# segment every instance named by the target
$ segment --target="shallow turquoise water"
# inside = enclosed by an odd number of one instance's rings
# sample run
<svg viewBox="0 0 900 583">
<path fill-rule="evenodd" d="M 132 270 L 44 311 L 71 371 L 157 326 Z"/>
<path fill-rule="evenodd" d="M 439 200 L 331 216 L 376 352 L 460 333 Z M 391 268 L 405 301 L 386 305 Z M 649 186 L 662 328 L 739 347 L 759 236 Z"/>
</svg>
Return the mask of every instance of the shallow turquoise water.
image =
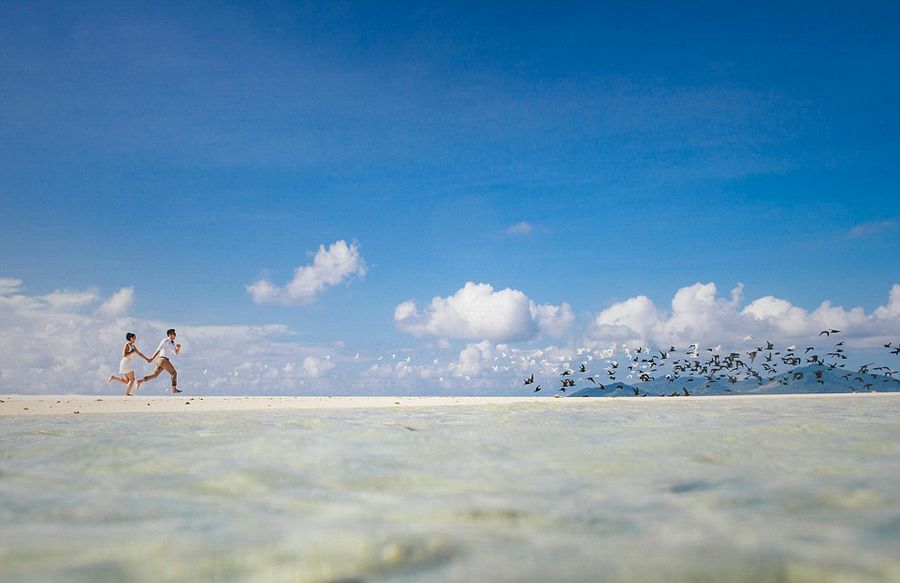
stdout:
<svg viewBox="0 0 900 583">
<path fill-rule="evenodd" d="M 562 408 L 543 403 L 496 406 L 271 412 L 0 417 L 0 579 L 7 581 L 196 581 L 596 581 L 601 580 L 900 581 L 900 398 L 744 399 L 742 400 L 600 401 Z"/>
</svg>

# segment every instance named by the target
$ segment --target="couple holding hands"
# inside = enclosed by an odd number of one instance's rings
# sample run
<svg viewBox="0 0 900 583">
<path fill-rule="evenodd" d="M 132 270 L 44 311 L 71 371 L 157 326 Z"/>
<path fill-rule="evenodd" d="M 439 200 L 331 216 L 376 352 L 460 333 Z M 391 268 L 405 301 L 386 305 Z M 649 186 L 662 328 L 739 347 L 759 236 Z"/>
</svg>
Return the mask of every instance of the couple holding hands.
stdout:
<svg viewBox="0 0 900 583">
<path fill-rule="evenodd" d="M 171 361 L 181 352 L 181 344 L 175 344 L 176 333 L 175 329 L 169 329 L 166 334 L 166 338 L 161 341 L 153 356 L 147 358 L 135 345 L 136 335 L 130 332 L 126 334 L 126 342 L 122 350 L 119 372 L 121 376 L 109 375 L 107 382 L 117 381 L 126 384 L 125 396 L 133 396 L 131 388 L 139 388 L 142 383 L 153 379 L 160 375 L 164 370 L 170 374 L 173 394 L 183 392 L 177 388 L 177 372 Z M 151 374 L 135 380 L 133 359 L 134 355 L 138 355 L 149 363 L 156 359 L 156 367 Z"/>
</svg>

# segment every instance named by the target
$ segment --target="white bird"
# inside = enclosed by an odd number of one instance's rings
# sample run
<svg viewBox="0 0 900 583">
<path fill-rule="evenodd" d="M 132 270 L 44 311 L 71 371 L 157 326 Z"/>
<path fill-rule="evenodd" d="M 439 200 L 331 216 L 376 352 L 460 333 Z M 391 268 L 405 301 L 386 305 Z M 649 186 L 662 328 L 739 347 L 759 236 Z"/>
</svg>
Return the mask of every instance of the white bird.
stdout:
<svg viewBox="0 0 900 583">
<path fill-rule="evenodd" d="M 359 357 L 359 353 L 357 352 L 354 357 L 356 359 L 360 358 Z"/>
<path fill-rule="evenodd" d="M 439 362 L 437 358 L 434 358 L 432 362 L 436 365 Z"/>
</svg>

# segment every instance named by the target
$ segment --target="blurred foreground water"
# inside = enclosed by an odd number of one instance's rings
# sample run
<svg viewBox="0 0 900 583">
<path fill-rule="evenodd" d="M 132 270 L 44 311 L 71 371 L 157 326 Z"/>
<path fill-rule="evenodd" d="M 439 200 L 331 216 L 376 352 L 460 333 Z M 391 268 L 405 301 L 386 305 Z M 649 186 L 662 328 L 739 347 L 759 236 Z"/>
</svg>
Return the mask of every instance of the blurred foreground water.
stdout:
<svg viewBox="0 0 900 583">
<path fill-rule="evenodd" d="M 556 407 L 553 403 L 402 409 L 0 417 L 0 580 L 7 581 L 660 581 L 900 581 L 900 397 L 697 400 L 585 399 L 583 406 Z"/>
</svg>

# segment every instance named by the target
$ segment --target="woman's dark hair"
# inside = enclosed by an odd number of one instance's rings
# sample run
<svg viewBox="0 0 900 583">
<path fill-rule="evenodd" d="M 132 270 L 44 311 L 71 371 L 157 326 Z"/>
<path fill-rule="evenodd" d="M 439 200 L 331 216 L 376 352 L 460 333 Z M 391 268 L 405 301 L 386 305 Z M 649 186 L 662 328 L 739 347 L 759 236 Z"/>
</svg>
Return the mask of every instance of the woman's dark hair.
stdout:
<svg viewBox="0 0 900 583">
<path fill-rule="evenodd" d="M 167 336 L 176 332 L 175 329 L 168 329 L 166 333 Z"/>
<path fill-rule="evenodd" d="M 131 339 L 135 337 L 135 334 L 130 332 L 125 334 L 126 341 L 130 341 Z"/>
</svg>

